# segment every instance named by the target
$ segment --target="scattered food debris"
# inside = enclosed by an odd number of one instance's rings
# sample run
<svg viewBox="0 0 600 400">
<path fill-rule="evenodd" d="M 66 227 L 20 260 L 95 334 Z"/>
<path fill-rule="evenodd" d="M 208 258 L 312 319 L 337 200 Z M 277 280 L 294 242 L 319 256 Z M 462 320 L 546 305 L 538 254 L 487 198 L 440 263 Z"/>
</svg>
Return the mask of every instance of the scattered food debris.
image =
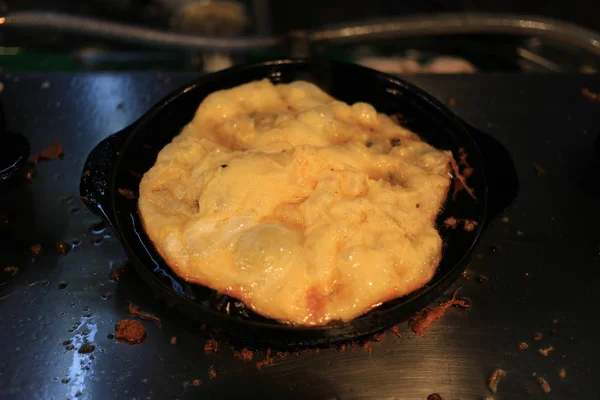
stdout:
<svg viewBox="0 0 600 400">
<path fill-rule="evenodd" d="M 507 223 L 511 222 L 509 221 L 511 220 L 507 217 L 505 215 L 502 219 L 502 222 Z"/>
<path fill-rule="evenodd" d="M 440 394 L 436 393 L 434 393 L 427 396 L 427 400 L 443 400 L 443 398 Z"/>
<path fill-rule="evenodd" d="M 537 381 L 541 388 L 544 393 L 546 394 L 551 392 L 551 388 L 547 381 L 544 378 L 540 377 L 537 380 Z"/>
<path fill-rule="evenodd" d="M 523 232 L 519 230 L 517 230 L 516 233 L 516 235 L 520 237 L 524 235 L 524 232 Z"/>
<path fill-rule="evenodd" d="M 71 250 L 71 246 L 63 241 L 59 241 L 56 245 L 56 251 L 60 254 L 64 256 L 65 255 Z"/>
<path fill-rule="evenodd" d="M 409 320 L 409 327 L 413 332 L 419 336 L 423 336 L 428 327 L 436 320 L 442 318 L 448 308 L 455 305 L 464 308 L 469 308 L 470 304 L 464 299 L 457 299 L 456 296 L 458 292 L 461 288 L 457 288 L 454 292 L 451 299 L 434 308 L 426 308 L 420 311 Z"/>
<path fill-rule="evenodd" d="M 160 328 L 161 323 L 161 319 L 154 315 L 140 310 L 140 308 L 130 303 L 128 309 L 129 314 L 133 316 L 137 316 L 143 319 L 155 321 L 159 326 Z"/>
<path fill-rule="evenodd" d="M 600 94 L 592 92 L 587 88 L 583 88 L 581 91 L 582 95 L 587 99 L 592 102 L 600 102 Z"/>
<path fill-rule="evenodd" d="M 213 339 L 209 339 L 207 343 L 206 343 L 204 347 L 204 351 L 206 354 L 211 353 L 217 353 L 218 351 L 218 347 L 219 345 L 217 341 Z"/>
<path fill-rule="evenodd" d="M 379 342 L 383 341 L 386 335 L 386 332 L 384 331 L 373 336 L 373 339 L 375 342 Z"/>
<path fill-rule="evenodd" d="M 42 246 L 39 244 L 35 244 L 31 246 L 31 252 L 36 256 L 40 255 L 42 250 Z"/>
<path fill-rule="evenodd" d="M 488 382 L 488 386 L 492 393 L 496 393 L 497 391 L 499 381 L 506 375 L 505 371 L 501 369 L 495 369 L 490 377 L 490 378 Z"/>
<path fill-rule="evenodd" d="M 90 176 L 91 172 L 89 169 L 87 169 L 83 172 L 82 176 L 86 177 Z"/>
<path fill-rule="evenodd" d="M 559 371 L 559 375 L 560 379 L 562 379 L 566 378 L 567 375 L 566 372 L 564 368 L 561 368 Z"/>
<path fill-rule="evenodd" d="M 6 273 L 11 273 L 13 277 L 14 276 L 17 275 L 20 271 L 19 267 L 13 266 L 6 266 L 8 267 L 4 267 L 3 271 Z"/>
<path fill-rule="evenodd" d="M 543 337 L 541 333 L 535 333 L 534 338 L 535 341 L 540 341 L 542 338 Z"/>
<path fill-rule="evenodd" d="M 521 350 L 525 350 L 530 346 L 525 342 L 521 342 L 520 344 L 519 342 L 518 348 Z"/>
<path fill-rule="evenodd" d="M 347 344 L 346 346 L 346 344 L 342 344 L 338 346 L 338 350 L 342 352 L 344 352 L 346 349 Z"/>
<path fill-rule="evenodd" d="M 170 339 L 170 344 L 173 345 L 177 344 L 177 339 L 175 336 Z"/>
<path fill-rule="evenodd" d="M 196 379 L 192 381 L 192 385 L 198 387 L 196 386 L 200 386 L 202 382 L 201 381 L 200 379 Z"/>
<path fill-rule="evenodd" d="M 57 140 L 55 140 L 52 145 L 49 146 L 41 152 L 38 153 L 30 157 L 28 161 L 33 164 L 37 164 L 41 161 L 61 159 L 64 158 L 64 155 L 61 143 Z"/>
<path fill-rule="evenodd" d="M 443 227 L 450 229 L 456 229 L 462 221 L 464 231 L 473 232 L 478 224 L 476 221 L 469 219 L 460 219 L 453 217 L 449 217 L 443 221 Z"/>
<path fill-rule="evenodd" d="M 540 165 L 534 162 L 532 162 L 532 164 L 537 175 L 539 177 L 546 175 L 546 170 L 540 166 Z"/>
<path fill-rule="evenodd" d="M 240 359 L 246 361 L 252 361 L 254 356 L 252 351 L 246 348 L 243 348 L 241 352 L 237 351 L 233 351 L 233 354 L 235 358 Z"/>
<path fill-rule="evenodd" d="M 137 195 L 131 190 L 129 189 L 119 188 L 118 191 L 123 197 L 130 200 L 135 199 L 137 199 Z"/>
<path fill-rule="evenodd" d="M 213 379 L 217 377 L 217 372 L 215 368 L 211 366 L 208 371 L 209 379 Z"/>
<path fill-rule="evenodd" d="M 396 325 L 388 329 L 391 332 L 397 337 L 399 338 L 401 337 L 399 327 Z"/>
<path fill-rule="evenodd" d="M 91 344 L 88 343 L 83 345 L 78 349 L 78 353 L 83 354 L 88 354 L 94 351 L 95 350 L 95 346 Z"/>
<path fill-rule="evenodd" d="M 372 343 L 370 342 L 365 342 L 363 345 L 363 349 L 367 350 L 370 353 L 372 353 L 373 349 Z"/>
<path fill-rule="evenodd" d="M 547 356 L 555 349 L 551 346 L 550 346 L 546 348 L 541 348 L 537 351 L 543 356 Z"/>
<path fill-rule="evenodd" d="M 118 322 L 115 328 L 115 336 L 117 340 L 130 344 L 136 344 L 142 342 L 146 337 L 146 333 L 144 328 L 141 322 L 134 320 L 129 319 L 125 319 Z"/>
<path fill-rule="evenodd" d="M 50 88 L 51 85 L 49 81 L 45 81 L 41 84 L 41 88 L 43 89 L 47 89 Z"/>
<path fill-rule="evenodd" d="M 447 104 L 450 106 L 454 106 L 456 103 L 456 99 L 454 97 L 450 96 L 448 96 L 447 100 Z"/>
<path fill-rule="evenodd" d="M 554 324 L 558 324 L 559 323 L 558 319 L 553 319 L 552 323 Z"/>
</svg>

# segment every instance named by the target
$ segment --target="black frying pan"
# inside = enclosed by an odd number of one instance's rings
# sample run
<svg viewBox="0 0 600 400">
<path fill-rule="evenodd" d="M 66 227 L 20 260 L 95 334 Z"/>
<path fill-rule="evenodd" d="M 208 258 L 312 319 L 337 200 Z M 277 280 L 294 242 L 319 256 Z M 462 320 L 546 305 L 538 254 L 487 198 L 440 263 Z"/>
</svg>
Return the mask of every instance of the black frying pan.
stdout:
<svg viewBox="0 0 600 400">
<path fill-rule="evenodd" d="M 213 327 L 254 342 L 290 346 L 319 345 L 330 344 L 374 333 L 405 319 L 440 295 L 462 271 L 481 234 L 491 221 L 508 207 L 518 194 L 518 180 L 511 157 L 500 143 L 464 123 L 430 95 L 401 79 L 352 64 L 328 61 L 302 61 L 282 60 L 233 68 L 203 77 L 168 96 L 134 124 L 102 141 L 91 153 L 86 162 L 81 182 L 81 195 L 89 208 L 112 225 L 140 276 L 161 296 L 185 314 Z M 206 287 L 188 283 L 176 276 L 158 254 L 143 230 L 137 211 L 137 201 L 122 195 L 118 189 L 127 189 L 137 192 L 141 175 L 153 166 L 158 152 L 191 120 L 201 101 L 212 92 L 267 77 L 275 83 L 305 80 L 314 83 L 333 96 L 348 103 L 363 101 L 374 105 L 378 111 L 390 114 L 402 114 L 407 121 L 405 125 L 435 147 L 452 150 L 455 155 L 461 147 L 466 150 L 473 173 L 468 181 L 476 194 L 476 201 L 463 191 L 453 200 L 449 199 L 438 219 L 438 225 L 450 216 L 472 219 L 479 224 L 473 232 L 439 228 L 446 246 L 437 272 L 429 284 L 408 296 L 390 301 L 348 323 L 334 323 L 320 327 L 300 327 L 282 324 L 253 313 L 234 299 L 221 295 Z"/>
</svg>

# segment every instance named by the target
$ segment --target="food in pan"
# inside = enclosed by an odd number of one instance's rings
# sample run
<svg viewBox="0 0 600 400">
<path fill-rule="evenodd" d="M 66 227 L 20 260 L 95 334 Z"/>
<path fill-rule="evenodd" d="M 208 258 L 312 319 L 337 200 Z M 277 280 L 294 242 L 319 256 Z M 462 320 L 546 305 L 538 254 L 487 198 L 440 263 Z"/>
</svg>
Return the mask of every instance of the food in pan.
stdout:
<svg viewBox="0 0 600 400">
<path fill-rule="evenodd" d="M 173 270 L 185 280 L 204 285 L 239 299 L 256 312 L 283 322 L 305 325 L 323 325 L 331 321 L 349 321 L 388 300 L 403 296 L 425 285 L 433 276 L 441 257 L 442 241 L 435 227 L 435 220 L 445 200 L 451 180 L 450 169 L 451 152 L 434 149 L 416 135 L 365 103 L 346 104 L 333 98 L 314 85 L 301 81 L 277 85 L 261 80 L 211 94 L 200 105 L 192 121 L 159 153 L 155 164 L 144 176 L 140 184 L 138 208 L 146 232 L 160 254 Z"/>
</svg>

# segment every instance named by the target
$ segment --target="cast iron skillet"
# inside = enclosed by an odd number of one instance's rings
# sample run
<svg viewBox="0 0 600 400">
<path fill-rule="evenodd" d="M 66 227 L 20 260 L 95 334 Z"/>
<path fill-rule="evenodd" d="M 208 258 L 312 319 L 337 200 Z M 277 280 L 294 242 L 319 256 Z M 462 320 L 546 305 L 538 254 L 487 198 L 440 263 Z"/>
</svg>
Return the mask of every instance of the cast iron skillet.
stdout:
<svg viewBox="0 0 600 400">
<path fill-rule="evenodd" d="M 304 60 L 280 60 L 237 67 L 202 77 L 164 99 L 134 124 L 102 141 L 90 154 L 85 165 L 80 187 L 82 197 L 89 208 L 112 225 L 140 276 L 160 295 L 186 315 L 211 326 L 255 343 L 286 346 L 325 345 L 352 339 L 382 330 L 405 319 L 440 295 L 462 271 L 482 232 L 492 220 L 507 208 L 517 195 L 518 181 L 512 160 L 505 148 L 492 138 L 468 126 L 427 93 L 398 78 L 355 65 L 341 62 Z M 476 201 L 463 191 L 453 200 L 449 199 L 438 219 L 438 225 L 450 216 L 478 221 L 477 228 L 471 232 L 440 228 L 446 246 L 436 275 L 427 286 L 405 297 L 390 301 L 347 323 L 334 323 L 321 327 L 300 327 L 282 324 L 253 313 L 239 302 L 205 287 L 188 283 L 176 276 L 158 254 L 143 230 L 137 212 L 137 201 L 121 194 L 118 189 L 128 189 L 137 193 L 141 176 L 154 164 L 157 154 L 192 118 L 200 102 L 210 93 L 267 77 L 274 83 L 304 80 L 314 83 L 333 96 L 348 103 L 363 101 L 374 105 L 378 111 L 390 114 L 402 114 L 407 126 L 435 147 L 452 150 L 455 155 L 461 147 L 465 149 L 473 172 L 468 181 L 476 194 Z"/>
</svg>

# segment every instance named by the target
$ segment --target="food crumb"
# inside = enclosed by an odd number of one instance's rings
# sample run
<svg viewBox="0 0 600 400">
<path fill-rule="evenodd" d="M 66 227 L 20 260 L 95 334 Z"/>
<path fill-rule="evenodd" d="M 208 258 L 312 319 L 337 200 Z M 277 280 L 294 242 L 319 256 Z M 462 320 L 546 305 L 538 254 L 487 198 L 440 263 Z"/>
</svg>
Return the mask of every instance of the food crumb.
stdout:
<svg viewBox="0 0 600 400">
<path fill-rule="evenodd" d="M 399 327 L 398 325 L 395 325 L 388 329 L 388 330 L 393 333 L 396 337 L 400 338 L 401 337 Z"/>
<path fill-rule="evenodd" d="M 367 350 L 370 353 L 372 353 L 373 349 L 372 343 L 368 342 L 365 342 L 363 345 L 363 349 Z"/>
<path fill-rule="evenodd" d="M 71 248 L 70 245 L 69 245 L 63 241 L 59 241 L 56 245 L 56 251 L 60 254 L 64 256 L 65 255 L 69 252 Z"/>
<path fill-rule="evenodd" d="M 95 350 L 95 346 L 91 344 L 88 343 L 83 345 L 78 349 L 78 353 L 83 354 L 88 354 L 94 351 Z"/>
<path fill-rule="evenodd" d="M 536 341 L 540 341 L 542 338 L 543 337 L 541 333 L 535 333 L 534 336 L 534 340 Z"/>
<path fill-rule="evenodd" d="M 137 199 L 137 196 L 132 190 L 124 188 L 119 188 L 118 191 L 123 197 L 129 200 Z"/>
<path fill-rule="evenodd" d="M 427 396 L 427 400 L 443 400 L 443 398 L 440 394 L 436 393 L 433 393 Z"/>
<path fill-rule="evenodd" d="M 384 331 L 373 336 L 373 339 L 375 342 L 379 342 L 383 341 L 386 335 L 386 332 Z"/>
<path fill-rule="evenodd" d="M 37 256 L 38 255 L 40 254 L 42 250 L 42 246 L 39 244 L 35 244 L 30 247 L 32 253 Z"/>
<path fill-rule="evenodd" d="M 552 323 L 554 324 L 558 324 L 559 323 L 558 319 L 553 319 Z"/>
<path fill-rule="evenodd" d="M 488 384 L 489 389 L 493 392 L 491 393 L 496 393 L 497 391 L 499 381 L 506 375 L 505 371 L 501 369 L 495 369 L 490 377 Z"/>
<path fill-rule="evenodd" d="M 150 320 L 154 321 L 160 326 L 161 321 L 160 318 L 154 315 L 140 310 L 140 308 L 136 306 L 131 303 L 129 303 L 128 311 L 130 315 L 135 316 L 137 316 L 143 319 Z"/>
<path fill-rule="evenodd" d="M 217 341 L 213 339 L 209 339 L 206 344 L 205 343 L 204 350 L 205 354 L 212 353 L 217 353 L 218 351 L 218 343 Z"/>
<path fill-rule="evenodd" d="M 454 292 L 451 299 L 433 308 L 426 308 L 420 311 L 409 320 L 409 327 L 413 332 L 419 336 L 423 336 L 425 332 L 435 320 L 442 318 L 448 308 L 455 305 L 464 308 L 469 308 L 470 304 L 464 299 L 458 299 L 456 298 L 458 291 L 462 288 L 458 288 Z"/>
<path fill-rule="evenodd" d="M 516 233 L 516 235 L 520 237 L 524 235 L 524 232 L 523 232 L 519 230 L 517 230 Z"/>
<path fill-rule="evenodd" d="M 454 97 L 450 96 L 448 96 L 447 100 L 447 104 L 450 106 L 454 106 L 456 103 L 456 99 Z"/>
<path fill-rule="evenodd" d="M 256 363 L 256 367 L 257 369 L 261 369 L 266 366 L 269 365 L 273 364 L 274 360 L 274 359 L 271 355 L 271 350 L 272 349 L 268 348 L 265 357 L 265 359 Z"/>
<path fill-rule="evenodd" d="M 473 220 L 467 219 L 464 222 L 464 230 L 468 232 L 473 232 L 475 229 L 477 225 L 477 222 Z"/>
<path fill-rule="evenodd" d="M 444 227 L 454 229 L 456 228 L 458 224 L 458 220 L 454 217 L 450 217 L 443 221 L 443 223 Z"/>
<path fill-rule="evenodd" d="M 587 99 L 592 102 L 600 102 L 600 94 L 592 92 L 587 88 L 583 88 L 581 91 L 582 95 Z"/>
<path fill-rule="evenodd" d="M 50 88 L 51 85 L 49 81 L 45 81 L 41 84 L 41 88 L 43 89 L 47 89 Z"/>
<path fill-rule="evenodd" d="M 567 375 L 566 372 L 564 368 L 561 368 L 559 371 L 559 375 L 560 379 L 562 379 L 566 378 Z"/>
<path fill-rule="evenodd" d="M 54 140 L 52 145 L 49 146 L 41 152 L 38 153 L 30 157 L 28 160 L 30 163 L 35 164 L 39 163 L 40 161 L 60 159 L 64 158 L 64 155 L 61 143 L 57 140 Z"/>
<path fill-rule="evenodd" d="M 543 168 L 538 164 L 534 162 L 532 162 L 532 164 L 537 175 L 539 177 L 546 175 L 546 170 Z"/>
<path fill-rule="evenodd" d="M 240 359 L 246 361 L 252 361 L 254 356 L 252 351 L 246 348 L 243 348 L 241 352 L 239 351 L 234 351 L 233 354 L 235 358 Z"/>
<path fill-rule="evenodd" d="M 521 350 L 525 350 L 529 347 L 527 343 L 525 342 L 521 342 L 518 344 L 518 348 Z"/>
<path fill-rule="evenodd" d="M 211 366 L 208 371 L 208 373 L 209 379 L 213 379 L 217 377 L 217 372 L 215 368 Z"/>
<path fill-rule="evenodd" d="M 198 386 L 202 385 L 201 384 L 201 380 L 200 379 L 196 379 L 192 381 L 192 385 L 197 387 Z"/>
<path fill-rule="evenodd" d="M 3 268 L 4 272 L 9 273 L 11 273 L 13 277 L 14 276 L 18 274 L 20 270 L 19 267 L 13 266 L 8 266 Z"/>
<path fill-rule="evenodd" d="M 540 377 L 537 380 L 537 381 L 541 388 L 544 393 L 546 394 L 551 392 L 551 388 L 547 381 L 544 378 Z"/>
<path fill-rule="evenodd" d="M 115 328 L 115 335 L 116 339 L 122 342 L 129 344 L 136 344 L 142 342 L 146 337 L 146 333 L 144 328 L 141 322 L 134 320 L 129 319 L 125 319 L 118 322 Z"/>
<path fill-rule="evenodd" d="M 551 346 L 550 346 L 546 348 L 541 348 L 537 351 L 543 356 L 547 356 L 555 349 Z"/>
<path fill-rule="evenodd" d="M 171 345 L 175 345 L 177 343 L 177 339 L 175 336 L 170 339 L 170 343 Z"/>
</svg>

